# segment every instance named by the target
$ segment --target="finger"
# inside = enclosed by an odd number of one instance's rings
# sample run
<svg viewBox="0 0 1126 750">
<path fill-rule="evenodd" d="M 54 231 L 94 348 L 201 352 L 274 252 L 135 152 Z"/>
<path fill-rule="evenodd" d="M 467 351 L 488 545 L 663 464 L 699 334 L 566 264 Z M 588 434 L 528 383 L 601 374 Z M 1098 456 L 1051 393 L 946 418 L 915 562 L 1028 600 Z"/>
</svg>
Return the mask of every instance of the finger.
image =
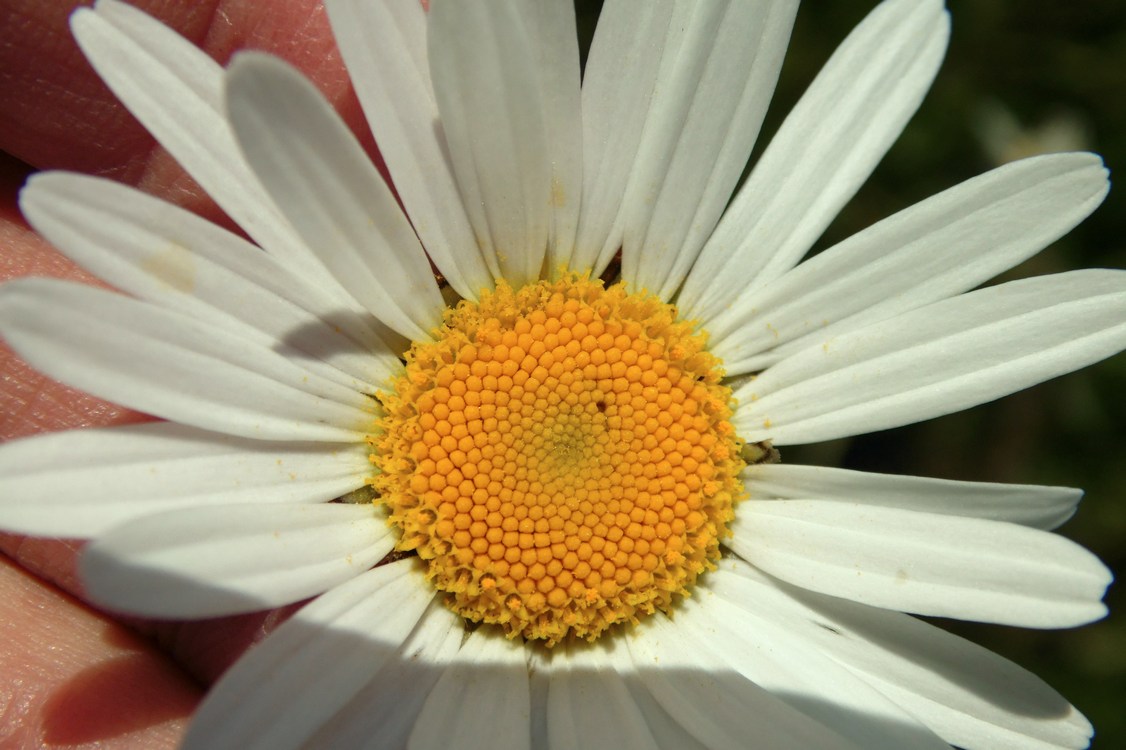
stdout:
<svg viewBox="0 0 1126 750">
<path fill-rule="evenodd" d="M 9 0 L 0 29 L 0 69 L 5 70 L 5 86 L 0 88 L 0 149 L 37 168 L 65 169 L 111 176 L 213 218 L 220 218 L 217 210 L 198 187 L 113 96 L 84 59 L 69 31 L 68 20 L 74 8 L 87 4 L 69 0 Z M 170 26 L 224 65 L 236 50 L 261 49 L 289 60 L 314 81 L 340 112 L 373 158 L 377 152 L 332 37 L 322 5 L 318 0 L 294 0 L 284 3 L 264 3 L 253 0 L 221 0 L 204 3 L 170 3 L 157 0 L 132 0 L 133 4 Z"/>
<path fill-rule="evenodd" d="M 0 24 L 0 62 L 10 83 L 0 93 L 0 147 L 33 166 L 71 169 L 110 175 L 222 222 L 219 212 L 167 154 L 160 149 L 97 78 L 74 44 L 66 21 L 77 3 L 72 0 L 12 0 L 8 5 L 14 23 Z M 383 169 L 332 38 L 322 6 L 315 0 L 271 4 L 242 0 L 190 4 L 137 0 L 133 3 L 158 17 L 223 63 L 237 50 L 251 48 L 275 53 L 302 69 L 334 104 L 379 167 Z M 46 431 L 138 421 L 145 417 L 49 381 L 18 360 L 0 342 L 0 440 Z M 290 609 L 195 623 L 130 622 L 139 631 L 151 636 L 203 682 L 210 682 L 247 648 L 284 619 Z M 57 253 L 26 226 L 15 207 L 17 191 L 29 170 L 14 158 L 0 157 L 0 274 L 0 280 L 31 274 L 98 282 Z M 0 538 L 0 548 L 10 552 L 22 565 L 80 597 L 82 592 L 74 573 L 78 543 L 8 537 Z"/>
<path fill-rule="evenodd" d="M 152 142 L 140 125 L 114 104 L 112 96 L 89 67 L 71 38 L 67 23 L 69 14 L 79 3 L 68 0 L 8 0 L 5 23 L 0 24 L 0 68 L 6 71 L 5 86 L 0 89 L 0 111 L 4 126 L 0 128 L 0 147 L 23 161 L 42 168 L 61 167 L 105 174 L 134 182 L 140 174 L 140 157 L 152 148 Z"/>
<path fill-rule="evenodd" d="M 136 618 L 114 617 L 117 622 L 148 638 L 200 684 L 210 685 L 251 646 L 263 639 L 303 604 L 299 603 L 279 609 L 242 615 L 184 622 L 158 621 Z M 77 559 L 85 542 L 77 540 L 48 539 L 0 533 L 0 554 L 9 564 L 14 563 L 41 580 L 46 589 L 52 584 L 64 592 L 81 600 L 84 593 L 77 572 Z M 26 601 L 4 598 L 0 595 L 0 610 L 17 609 L 26 605 Z M 15 615 L 0 613 L 0 620 Z M 113 617 L 112 613 L 101 613 L 101 616 Z M 1 662 L 0 674 L 4 674 Z"/>
<path fill-rule="evenodd" d="M 0 675 L 0 705 L 5 706 L 4 726 L 0 731 L 0 746 L 13 747 L 73 746 L 106 748 L 171 747 L 178 741 L 202 692 L 167 659 L 124 628 L 29 575 L 6 557 L 0 557 Z"/>
</svg>

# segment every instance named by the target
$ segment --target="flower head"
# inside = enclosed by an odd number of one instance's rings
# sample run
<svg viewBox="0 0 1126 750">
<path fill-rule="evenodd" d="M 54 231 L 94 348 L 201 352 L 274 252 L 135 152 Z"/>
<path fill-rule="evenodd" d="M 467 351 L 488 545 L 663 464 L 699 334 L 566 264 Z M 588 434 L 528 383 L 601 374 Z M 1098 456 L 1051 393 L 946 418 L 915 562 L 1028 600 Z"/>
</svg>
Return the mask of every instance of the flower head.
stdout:
<svg viewBox="0 0 1126 750">
<path fill-rule="evenodd" d="M 350 131 L 312 85 L 278 59 L 244 52 L 225 71 L 166 28 L 114 0 L 75 13 L 74 34 L 100 75 L 250 238 L 106 180 L 54 172 L 32 178 L 20 201 L 28 220 L 59 248 L 125 294 L 43 279 L 12 282 L 0 290 L 0 324 L 7 343 L 54 378 L 168 421 L 42 436 L 0 450 L 0 524 L 30 534 L 91 536 L 82 571 L 92 599 L 122 612 L 188 618 L 247 612 L 319 596 L 237 664 L 212 691 L 186 741 L 192 746 L 742 747 L 752 731 L 767 744 L 797 747 L 1080 747 L 1091 729 L 1077 712 L 1030 673 L 904 613 L 1043 627 L 1069 627 L 1100 618 L 1109 572 L 1091 554 L 1049 531 L 1072 514 L 1080 493 L 1062 488 L 952 482 L 774 463 L 776 448 L 886 429 L 970 407 L 1109 356 L 1126 347 L 1126 279 L 1120 271 L 1079 271 L 972 290 L 1067 232 L 1100 203 L 1108 187 L 1100 159 L 1087 153 L 1039 157 L 999 168 L 903 211 L 799 264 L 815 240 L 876 165 L 924 96 L 944 53 L 949 21 L 940 1 L 885 1 L 844 41 L 735 192 L 774 86 L 797 5 L 791 0 L 669 4 L 606 3 L 581 81 L 572 7 L 566 2 L 498 3 L 328 0 L 330 19 L 398 195 L 384 182 Z"/>
</svg>

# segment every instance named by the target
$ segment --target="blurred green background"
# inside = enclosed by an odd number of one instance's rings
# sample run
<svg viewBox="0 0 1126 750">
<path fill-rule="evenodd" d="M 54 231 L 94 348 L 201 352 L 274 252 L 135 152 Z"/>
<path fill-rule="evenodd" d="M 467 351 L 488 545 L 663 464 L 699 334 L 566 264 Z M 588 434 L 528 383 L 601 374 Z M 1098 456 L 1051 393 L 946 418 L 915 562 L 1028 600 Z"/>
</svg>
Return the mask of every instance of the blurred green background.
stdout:
<svg viewBox="0 0 1126 750">
<path fill-rule="evenodd" d="M 1105 203 L 1080 227 L 1003 278 L 1015 278 L 1085 267 L 1126 268 L 1126 4 L 1119 0 L 947 0 L 953 23 L 947 58 L 923 106 L 874 175 L 823 238 L 822 248 L 904 207 L 1006 161 L 1036 153 L 1063 150 L 1092 150 L 1102 155 L 1112 176 L 1123 175 L 1123 187 L 1113 187 Z M 1087 491 L 1078 513 L 1060 531 L 1095 552 L 1120 577 L 1126 574 L 1126 426 L 1126 355 L 972 410 L 898 430 L 786 452 L 783 458 L 801 463 L 834 463 L 852 468 L 962 479 L 1078 486 Z M 1095 624 L 1070 631 L 1041 631 L 945 622 L 940 624 L 1018 662 L 1048 681 L 1087 715 L 1097 729 L 1092 747 L 1107 750 L 1126 747 L 1126 587 L 1117 583 L 1108 592 L 1109 617 Z M 767 128 L 771 132 L 847 31 L 865 15 L 869 3 L 812 1 L 802 6 Z"/>
<path fill-rule="evenodd" d="M 1121 0 L 948 0 L 953 29 L 947 58 L 923 106 L 872 177 L 816 246 L 821 249 L 915 202 L 1014 158 L 1050 151 L 1089 150 L 1102 154 L 1113 175 L 1126 175 L 1126 3 Z M 977 409 L 886 433 L 783 451 L 783 461 L 842 465 L 859 469 L 960 479 L 1078 486 L 1087 491 L 1078 513 L 1060 531 L 1098 554 L 1119 577 L 1126 575 L 1126 461 L 1119 460 L 1126 445 L 1126 354 Z M 1038 631 L 942 621 L 938 623 L 1014 660 L 1047 680 L 1089 717 L 1097 731 L 1092 747 L 1107 750 L 1126 747 L 1126 585 L 1116 584 L 1108 592 L 1109 617 L 1095 624 L 1070 631 Z M 876 3 L 808 0 L 801 6 L 777 91 L 760 138 L 758 152 L 836 46 Z M 1114 189 L 1098 211 L 1076 230 L 1001 280 L 1086 267 L 1126 268 L 1126 187 Z M 591 33 L 599 4 L 580 2 L 580 26 Z"/>
</svg>

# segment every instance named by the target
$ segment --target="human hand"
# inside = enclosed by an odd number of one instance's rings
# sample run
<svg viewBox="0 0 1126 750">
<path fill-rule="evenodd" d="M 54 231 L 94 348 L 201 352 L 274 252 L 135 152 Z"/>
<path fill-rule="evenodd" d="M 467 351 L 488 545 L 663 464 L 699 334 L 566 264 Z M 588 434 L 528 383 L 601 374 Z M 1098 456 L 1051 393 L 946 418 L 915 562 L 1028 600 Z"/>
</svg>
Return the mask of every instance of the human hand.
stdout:
<svg viewBox="0 0 1126 750">
<path fill-rule="evenodd" d="M 95 746 L 100 748 L 169 747 L 178 741 L 203 690 L 250 645 L 260 639 L 296 608 L 188 623 L 141 621 L 96 611 L 85 604 L 75 565 L 82 543 L 1 534 L 0 543 L 0 675 L 0 745 L 7 747 Z M 183 170 L 121 106 L 88 65 L 69 32 L 66 19 L 78 4 L 72 0 L 8 0 L 0 12 L 0 69 L 5 71 L 0 97 L 0 281 L 33 274 L 100 283 L 39 238 L 20 217 L 17 192 L 29 173 L 37 169 L 65 169 L 116 178 L 226 225 L 233 226 Z M 169 3 L 156 0 L 130 0 L 175 29 L 224 64 L 236 50 L 251 48 L 278 54 L 304 71 L 332 101 L 372 155 L 376 151 L 333 41 L 322 5 L 315 0 L 219 0 L 208 3 Z M 146 417 L 51 381 L 25 364 L 0 343 L 0 441 L 44 432 L 143 421 Z"/>
</svg>

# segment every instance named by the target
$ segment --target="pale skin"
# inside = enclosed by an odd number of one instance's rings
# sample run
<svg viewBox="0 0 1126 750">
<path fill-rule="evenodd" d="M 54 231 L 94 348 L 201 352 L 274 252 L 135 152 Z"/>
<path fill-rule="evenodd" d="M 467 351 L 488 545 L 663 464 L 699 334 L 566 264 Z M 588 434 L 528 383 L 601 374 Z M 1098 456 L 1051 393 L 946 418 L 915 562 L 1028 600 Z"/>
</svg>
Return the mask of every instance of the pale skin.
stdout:
<svg viewBox="0 0 1126 750">
<path fill-rule="evenodd" d="M 199 622 L 154 623 L 115 616 L 87 607 L 74 567 L 82 542 L 28 538 L 0 533 L 0 746 L 7 748 L 53 747 L 150 748 L 175 746 L 207 686 L 249 646 L 277 626 L 289 610 Z M 39 169 L 68 169 L 120 180 L 230 226 L 228 221 L 178 165 L 121 106 L 89 67 L 70 35 L 65 19 L 79 3 L 68 0 L 0 0 L 0 115 L 0 277 L 0 281 L 33 274 L 97 282 L 32 232 L 18 212 L 17 193 L 29 173 Z M 193 41 L 223 64 L 239 49 L 267 50 L 300 67 L 332 101 L 374 156 L 375 150 L 332 39 L 325 13 L 316 0 L 210 0 L 188 3 L 171 0 L 129 0 Z M 58 430 L 139 422 L 147 417 L 57 384 L 27 366 L 0 343 L 0 441 Z"/>
</svg>

